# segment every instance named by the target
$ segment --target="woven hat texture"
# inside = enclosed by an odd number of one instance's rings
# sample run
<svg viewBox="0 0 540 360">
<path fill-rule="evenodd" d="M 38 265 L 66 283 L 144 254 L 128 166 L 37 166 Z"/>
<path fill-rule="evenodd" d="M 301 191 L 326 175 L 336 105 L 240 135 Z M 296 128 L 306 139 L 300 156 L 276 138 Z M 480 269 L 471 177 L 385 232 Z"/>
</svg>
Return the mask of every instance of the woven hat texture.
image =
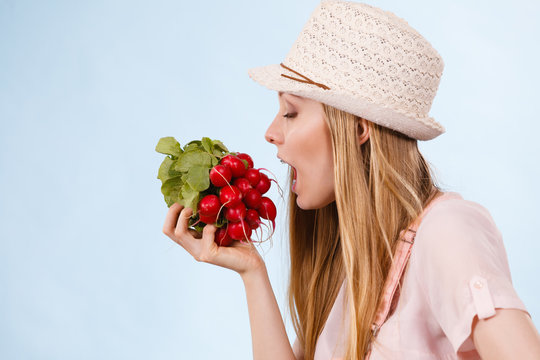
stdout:
<svg viewBox="0 0 540 360">
<path fill-rule="evenodd" d="M 429 42 L 404 20 L 393 13 L 364 3 L 336 0 L 320 1 L 282 63 L 250 68 L 247 73 L 252 79 L 271 90 L 281 91 L 315 100 L 356 115 L 419 140 L 430 140 L 445 132 L 445 128 L 428 114 L 437 91 L 444 66 L 442 58 Z"/>
</svg>

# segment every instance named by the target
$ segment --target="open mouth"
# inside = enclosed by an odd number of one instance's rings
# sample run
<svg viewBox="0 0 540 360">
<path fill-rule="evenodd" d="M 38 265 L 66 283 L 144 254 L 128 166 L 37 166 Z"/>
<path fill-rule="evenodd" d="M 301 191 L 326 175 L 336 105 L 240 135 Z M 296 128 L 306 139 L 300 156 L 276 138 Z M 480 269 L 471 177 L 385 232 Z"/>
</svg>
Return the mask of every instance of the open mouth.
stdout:
<svg viewBox="0 0 540 360">
<path fill-rule="evenodd" d="M 283 164 L 287 164 L 290 168 L 290 171 L 291 169 L 293 176 L 292 187 L 293 191 L 295 188 L 297 176 L 297 172 L 295 168 L 295 167 L 290 164 L 286 162 L 278 156 L 278 157 Z"/>
</svg>

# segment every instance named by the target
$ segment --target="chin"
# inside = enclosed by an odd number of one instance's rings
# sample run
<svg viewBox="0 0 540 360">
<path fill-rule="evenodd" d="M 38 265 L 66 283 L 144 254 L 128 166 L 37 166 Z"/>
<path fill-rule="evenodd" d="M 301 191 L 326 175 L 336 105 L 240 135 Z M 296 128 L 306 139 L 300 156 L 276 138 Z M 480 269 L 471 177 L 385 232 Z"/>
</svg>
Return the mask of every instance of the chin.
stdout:
<svg viewBox="0 0 540 360">
<path fill-rule="evenodd" d="M 302 209 L 305 210 L 312 210 L 319 209 L 323 208 L 331 203 L 336 200 L 334 198 L 323 200 L 318 201 L 314 202 L 309 202 L 307 203 L 303 202 L 299 195 L 298 197 L 297 195 L 296 202 L 297 206 Z"/>
</svg>

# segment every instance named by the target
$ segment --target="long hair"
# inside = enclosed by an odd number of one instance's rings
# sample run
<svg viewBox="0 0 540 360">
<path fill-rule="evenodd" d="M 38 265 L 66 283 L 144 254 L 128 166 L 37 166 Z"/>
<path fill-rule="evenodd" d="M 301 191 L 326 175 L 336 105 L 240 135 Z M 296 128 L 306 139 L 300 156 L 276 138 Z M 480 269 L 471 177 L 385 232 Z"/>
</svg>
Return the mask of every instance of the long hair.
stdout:
<svg viewBox="0 0 540 360">
<path fill-rule="evenodd" d="M 357 129 L 362 118 L 323 104 L 325 119 L 331 133 L 334 168 L 335 192 L 335 201 L 320 209 L 304 210 L 296 205 L 296 194 L 289 192 L 289 233 L 290 276 L 287 293 L 289 310 L 297 337 L 304 350 L 305 360 L 313 360 L 317 339 L 321 333 L 343 281 L 347 279 L 345 292 L 349 304 L 348 313 L 351 319 L 348 334 L 345 359 L 363 359 L 369 344 L 372 340 L 371 328 L 398 241 L 399 232 L 413 222 L 430 200 L 442 191 L 430 166 L 418 149 L 417 140 L 367 120 L 370 138 L 359 146 Z M 289 180 L 292 185 L 292 177 L 289 172 Z"/>
</svg>

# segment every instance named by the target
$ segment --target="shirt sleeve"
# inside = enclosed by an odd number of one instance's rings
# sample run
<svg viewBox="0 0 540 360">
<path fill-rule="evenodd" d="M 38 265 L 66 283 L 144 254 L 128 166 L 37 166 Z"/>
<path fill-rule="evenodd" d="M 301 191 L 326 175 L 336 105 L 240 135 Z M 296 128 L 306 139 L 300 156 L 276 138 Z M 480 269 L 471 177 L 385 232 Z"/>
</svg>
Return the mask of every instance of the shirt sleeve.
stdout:
<svg viewBox="0 0 540 360">
<path fill-rule="evenodd" d="M 511 308 L 523 310 L 530 316 L 526 308 L 513 287 L 507 256 L 501 234 L 487 209 L 475 202 L 463 199 L 450 199 L 436 205 L 426 214 L 417 231 L 411 257 L 415 256 L 419 271 L 415 271 L 419 285 L 427 299 L 434 317 L 451 343 L 456 353 L 475 349 L 471 334 L 471 325 L 476 314 L 479 319 L 485 319 L 495 315 L 495 308 Z"/>
</svg>

